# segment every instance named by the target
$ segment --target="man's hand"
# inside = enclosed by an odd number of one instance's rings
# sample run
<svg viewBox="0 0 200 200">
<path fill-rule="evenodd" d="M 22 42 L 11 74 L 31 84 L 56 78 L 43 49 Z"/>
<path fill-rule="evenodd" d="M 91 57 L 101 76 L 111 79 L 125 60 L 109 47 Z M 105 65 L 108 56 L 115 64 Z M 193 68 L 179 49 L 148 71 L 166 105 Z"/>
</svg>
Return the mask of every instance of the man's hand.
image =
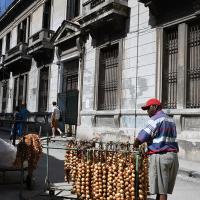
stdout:
<svg viewBox="0 0 200 200">
<path fill-rule="evenodd" d="M 137 138 L 136 138 L 133 144 L 133 149 L 140 147 L 138 146 L 142 144 Z"/>
</svg>

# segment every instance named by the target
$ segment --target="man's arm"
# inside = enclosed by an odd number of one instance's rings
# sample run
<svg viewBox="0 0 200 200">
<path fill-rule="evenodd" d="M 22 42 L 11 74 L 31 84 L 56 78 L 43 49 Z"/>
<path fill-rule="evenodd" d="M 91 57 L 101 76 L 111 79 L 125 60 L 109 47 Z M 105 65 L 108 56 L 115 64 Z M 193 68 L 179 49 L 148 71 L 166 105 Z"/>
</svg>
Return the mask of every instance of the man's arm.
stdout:
<svg viewBox="0 0 200 200">
<path fill-rule="evenodd" d="M 137 137 L 134 142 L 133 146 L 134 148 L 138 148 L 139 146 L 140 145 L 144 143 L 144 142 L 148 142 L 151 139 L 152 135 L 156 129 L 156 125 L 155 121 L 151 120 L 149 120 L 147 126 L 139 132 Z"/>
</svg>

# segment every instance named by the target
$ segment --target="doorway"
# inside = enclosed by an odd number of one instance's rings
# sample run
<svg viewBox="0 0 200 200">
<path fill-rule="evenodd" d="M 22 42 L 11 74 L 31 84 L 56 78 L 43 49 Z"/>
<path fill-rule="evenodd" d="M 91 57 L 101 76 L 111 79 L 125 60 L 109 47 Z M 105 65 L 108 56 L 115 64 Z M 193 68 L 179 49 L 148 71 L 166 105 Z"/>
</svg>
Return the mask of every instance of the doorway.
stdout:
<svg viewBox="0 0 200 200">
<path fill-rule="evenodd" d="M 64 63 L 63 72 L 63 78 L 62 91 L 63 92 L 58 95 L 58 103 L 60 108 L 62 112 L 62 115 L 65 126 L 65 131 L 70 132 L 73 134 L 72 132 L 76 131 L 77 122 L 78 114 L 78 99 L 79 95 L 78 86 L 78 76 L 79 60 L 77 59 L 75 60 L 69 61 Z"/>
</svg>

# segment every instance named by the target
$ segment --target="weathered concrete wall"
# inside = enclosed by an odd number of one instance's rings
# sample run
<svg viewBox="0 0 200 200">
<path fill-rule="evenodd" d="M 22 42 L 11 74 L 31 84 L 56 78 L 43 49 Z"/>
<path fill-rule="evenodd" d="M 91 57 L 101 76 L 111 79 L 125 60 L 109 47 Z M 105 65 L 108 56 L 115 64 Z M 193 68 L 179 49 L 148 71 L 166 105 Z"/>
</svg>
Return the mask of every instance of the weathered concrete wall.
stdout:
<svg viewBox="0 0 200 200">
<path fill-rule="evenodd" d="M 17 27 L 16 28 L 15 26 L 11 32 L 10 46 L 10 48 L 12 48 L 16 46 L 17 44 Z"/>
<path fill-rule="evenodd" d="M 95 49 L 91 46 L 91 37 L 90 37 L 87 42 L 86 45 L 85 59 L 83 75 L 83 93 L 82 106 L 82 110 L 85 111 L 89 111 L 93 110 L 94 106 L 94 98 L 95 92 L 94 88 L 95 84 L 95 57 L 96 53 Z"/>
<path fill-rule="evenodd" d="M 146 112 L 141 111 L 140 107 L 148 98 L 155 97 L 156 93 L 156 63 L 156 30 L 151 28 L 148 24 L 149 16 L 148 8 L 144 7 L 143 4 L 138 4 L 138 0 L 129 0 L 128 5 L 131 9 L 128 32 L 125 38 L 121 38 L 123 50 L 122 55 L 122 65 L 120 66 L 122 79 L 122 84 L 120 94 L 120 102 L 119 109 L 112 111 L 105 111 L 99 112 L 96 108 L 96 99 L 95 95 L 97 88 L 96 81 L 97 65 L 96 67 L 97 56 L 97 49 L 92 46 L 92 38 L 89 36 L 85 45 L 85 53 L 83 73 L 82 109 L 80 113 L 80 126 L 78 126 L 77 135 L 81 138 L 92 138 L 96 137 L 106 141 L 115 140 L 125 141 L 130 140 L 137 135 L 138 131 L 145 126 L 148 119 Z M 200 160 L 199 154 L 200 130 L 198 108 L 195 112 L 191 109 L 189 110 L 179 106 L 179 109 L 169 111 L 173 116 L 176 121 L 178 133 L 178 137 L 180 148 L 180 157 L 195 160 Z M 18 18 L 4 30 L 0 31 L 0 35 L 3 40 L 3 44 L 2 53 L 5 54 L 6 34 L 11 31 L 11 48 L 17 44 L 17 26 L 22 20 L 31 15 L 30 36 L 42 29 L 43 3 L 38 1 L 35 8 L 22 12 Z M 38 112 L 39 70 L 36 63 L 33 59 L 31 69 L 28 75 L 28 82 L 27 105 L 28 109 L 32 112 Z M 56 53 L 55 57 L 50 67 L 48 104 L 48 110 L 51 111 L 51 102 L 57 100 L 57 93 L 60 87 L 59 70 L 57 63 Z M 56 31 L 66 17 L 66 0 L 55 0 L 52 2 L 51 25 L 51 30 Z M 7 109 L 6 112 L 12 112 L 12 106 L 14 86 L 12 75 L 9 80 Z M 78 56 L 76 51 L 74 54 L 67 54 L 63 56 L 63 62 Z M 0 84 L 0 97 L 2 97 L 2 88 Z M 2 98 L 0 98 L 0 111 L 1 113 Z M 182 115 L 186 112 L 186 116 Z M 196 114 L 193 117 L 192 113 Z"/>
<path fill-rule="evenodd" d="M 36 33 L 42 29 L 43 9 L 44 5 L 43 4 L 35 10 L 32 14 L 31 19 L 30 34 L 31 35 L 35 34 Z"/>
<path fill-rule="evenodd" d="M 95 93 L 97 85 L 95 89 L 95 82 L 96 66 L 95 61 L 96 51 L 91 44 L 91 38 L 87 41 L 86 48 L 86 52 L 84 68 L 83 96 L 81 116 L 81 124 L 78 128 L 78 137 L 85 138 L 101 137 L 102 140 L 128 140 L 133 137 L 139 129 L 139 128 L 144 126 L 144 122 L 148 119 L 140 110 L 141 105 L 150 97 L 155 97 L 155 82 L 156 60 L 156 34 L 155 29 L 151 29 L 148 24 L 149 14 L 148 9 L 146 8 L 136 0 L 128 1 L 128 5 L 131 9 L 129 31 L 126 37 L 122 39 L 122 46 L 123 50 L 121 71 L 122 77 L 122 83 L 120 101 L 120 110 L 108 112 L 101 113 L 99 117 L 99 111 L 95 110 Z M 138 116 L 135 121 L 135 113 L 139 113 L 138 112 L 142 114 Z M 138 36 L 138 15 L 139 17 L 139 39 Z M 139 6 L 139 15 L 138 12 L 138 4 Z M 136 126 L 134 125 L 136 120 Z"/>
<path fill-rule="evenodd" d="M 52 19 L 51 22 L 51 29 L 53 30 L 57 30 L 58 27 L 61 26 L 62 21 L 66 19 L 66 13 L 67 5 L 67 1 L 65 0 L 54 0 L 53 3 L 51 19 Z"/>
<path fill-rule="evenodd" d="M 179 148 L 179 157 L 185 159 L 195 161 L 199 161 L 200 163 L 200 139 L 196 140 L 194 139 L 188 140 L 180 139 L 178 140 Z"/>
<path fill-rule="evenodd" d="M 10 79 L 8 80 L 7 95 L 7 101 L 6 108 L 6 112 L 11 113 L 12 111 L 12 104 L 13 100 L 12 96 L 13 86 L 13 82 L 12 73 L 10 73 Z"/>
<path fill-rule="evenodd" d="M 39 71 L 36 65 L 36 63 L 33 58 L 32 63 L 31 70 L 30 70 L 28 78 L 28 92 L 27 99 L 28 97 L 27 102 L 27 107 L 30 112 L 37 112 L 38 110 L 38 96 L 39 88 L 38 84 L 39 78 L 39 73 L 38 73 Z"/>
<path fill-rule="evenodd" d="M 50 68 L 49 75 L 49 91 L 48 106 L 48 111 L 52 111 L 52 103 L 53 101 L 57 101 L 57 96 L 59 84 L 58 79 L 59 75 L 58 77 L 58 65 L 54 64 L 52 64 Z"/>
</svg>

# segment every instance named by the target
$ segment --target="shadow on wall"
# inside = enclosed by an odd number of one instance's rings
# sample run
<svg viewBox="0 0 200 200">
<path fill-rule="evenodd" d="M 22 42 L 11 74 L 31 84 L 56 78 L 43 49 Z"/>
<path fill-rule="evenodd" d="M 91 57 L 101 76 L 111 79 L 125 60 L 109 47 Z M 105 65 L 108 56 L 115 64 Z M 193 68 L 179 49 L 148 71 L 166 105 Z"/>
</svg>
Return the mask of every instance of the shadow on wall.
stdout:
<svg viewBox="0 0 200 200">
<path fill-rule="evenodd" d="M 200 162 L 200 142 L 196 142 L 192 141 L 182 140 L 178 139 L 179 149 L 179 157 L 183 159 L 194 161 Z"/>
<path fill-rule="evenodd" d="M 100 133 L 94 133 L 94 138 L 100 141 L 107 142 L 113 141 L 114 142 L 125 142 L 123 143 L 130 141 L 130 136 L 126 135 L 125 135 L 124 131 L 120 130 L 121 131 L 116 132 L 118 131 L 115 132 L 107 131 Z"/>
</svg>

